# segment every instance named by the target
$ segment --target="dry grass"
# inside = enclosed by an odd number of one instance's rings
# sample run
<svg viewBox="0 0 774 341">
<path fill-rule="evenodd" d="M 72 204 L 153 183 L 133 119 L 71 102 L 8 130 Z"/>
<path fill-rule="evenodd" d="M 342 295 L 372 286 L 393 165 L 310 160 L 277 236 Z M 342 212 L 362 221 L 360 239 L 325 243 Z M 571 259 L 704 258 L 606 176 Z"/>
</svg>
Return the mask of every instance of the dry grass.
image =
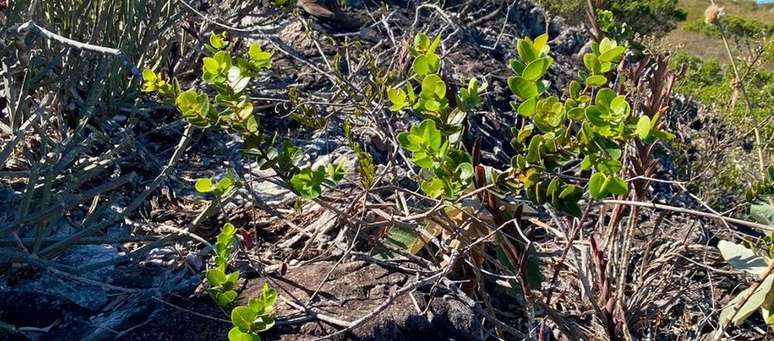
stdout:
<svg viewBox="0 0 774 341">
<path fill-rule="evenodd" d="M 757 4 L 751 0 L 716 0 L 715 3 L 725 9 L 726 14 L 729 14 L 755 20 L 766 23 L 774 22 L 774 4 Z M 679 0 L 678 5 L 688 12 L 687 21 L 703 17 L 705 10 L 710 3 L 710 0 Z"/>
</svg>

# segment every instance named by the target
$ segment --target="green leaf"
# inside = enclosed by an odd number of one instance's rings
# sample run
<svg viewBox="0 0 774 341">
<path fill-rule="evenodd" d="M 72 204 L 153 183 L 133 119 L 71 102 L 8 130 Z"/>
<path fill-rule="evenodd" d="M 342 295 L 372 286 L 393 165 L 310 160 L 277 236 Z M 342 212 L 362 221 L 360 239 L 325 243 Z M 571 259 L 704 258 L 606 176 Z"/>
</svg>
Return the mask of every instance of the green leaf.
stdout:
<svg viewBox="0 0 774 341">
<path fill-rule="evenodd" d="M 219 72 L 220 65 L 217 60 L 211 57 L 206 57 L 204 58 L 203 59 L 203 71 L 209 73 L 215 74 Z"/>
<path fill-rule="evenodd" d="M 244 332 L 237 327 L 232 327 L 228 334 L 229 341 L 261 341 L 261 338 L 257 334 Z"/>
<path fill-rule="evenodd" d="M 515 58 L 514 58 L 510 60 L 510 66 L 511 68 L 516 74 L 521 75 L 524 70 L 526 66 L 524 63 L 519 60 Z"/>
<path fill-rule="evenodd" d="M 433 96 L 440 99 L 444 98 L 446 94 L 446 85 L 444 81 L 436 74 L 430 74 L 423 79 L 421 86 L 421 96 L 425 97 L 429 97 Z"/>
<path fill-rule="evenodd" d="M 530 117 L 534 115 L 536 111 L 536 109 L 537 97 L 532 97 L 523 102 L 519 105 L 518 110 L 517 110 L 519 114 L 526 117 Z"/>
<path fill-rule="evenodd" d="M 429 119 L 425 119 L 417 128 L 417 133 L 422 136 L 432 150 L 439 150 L 442 144 L 442 139 L 443 137 L 440 131 L 436 127 L 435 121 Z"/>
<path fill-rule="evenodd" d="M 544 131 L 549 131 L 559 126 L 564 118 L 564 107 L 561 101 L 560 101 L 554 96 L 550 96 L 550 97 L 539 100 L 537 104 L 537 108 L 535 118 L 535 123 Z"/>
<path fill-rule="evenodd" d="M 429 54 L 433 54 L 440 45 L 441 41 L 441 36 L 440 34 L 435 37 L 430 45 L 427 49 L 427 53 Z"/>
<path fill-rule="evenodd" d="M 600 139 L 598 142 L 603 148 L 606 154 L 611 158 L 617 160 L 621 158 L 622 152 L 620 147 L 615 140 L 607 139 Z"/>
<path fill-rule="evenodd" d="M 412 135 L 408 132 L 402 132 L 397 135 L 398 141 L 402 147 L 410 151 L 415 152 L 421 150 L 421 146 L 416 139 L 412 138 Z"/>
<path fill-rule="evenodd" d="M 214 189 L 213 183 L 211 179 L 207 178 L 201 178 L 196 180 L 195 185 L 194 187 L 197 192 L 204 193 L 212 192 Z"/>
<path fill-rule="evenodd" d="M 221 234 L 227 236 L 232 237 L 235 235 L 236 231 L 236 229 L 234 225 L 230 223 L 225 223 L 221 231 Z"/>
<path fill-rule="evenodd" d="M 597 162 L 596 167 L 597 170 L 604 174 L 614 174 L 618 172 L 622 167 L 621 161 L 614 159 L 608 159 L 601 161 Z"/>
<path fill-rule="evenodd" d="M 597 105 L 592 105 L 585 108 L 585 116 L 592 125 L 597 126 L 607 126 L 608 122 L 603 118 L 606 109 Z"/>
<path fill-rule="evenodd" d="M 270 307 L 275 305 L 276 301 L 277 301 L 278 295 L 277 291 L 269 286 L 268 283 L 264 283 L 262 290 L 261 298 L 264 304 L 265 305 Z"/>
<path fill-rule="evenodd" d="M 606 182 L 606 178 L 604 174 L 598 172 L 593 174 L 589 180 L 588 184 L 590 193 L 593 198 L 598 200 L 604 198 L 607 194 L 604 190 L 604 183 Z"/>
<path fill-rule="evenodd" d="M 259 128 L 258 120 L 254 117 L 256 116 L 251 115 L 247 120 L 245 124 L 245 128 L 246 128 L 248 132 L 254 133 L 258 132 Z"/>
<path fill-rule="evenodd" d="M 650 119 L 647 115 L 642 115 L 639 119 L 636 128 L 636 132 L 638 136 L 641 140 L 645 140 L 649 137 L 651 128 L 651 124 Z"/>
<path fill-rule="evenodd" d="M 226 275 L 226 279 L 225 283 L 233 285 L 235 285 L 238 280 L 240 276 L 240 271 L 235 271 Z"/>
<path fill-rule="evenodd" d="M 529 81 L 521 77 L 517 76 L 513 76 L 508 79 L 508 83 L 509 87 L 513 93 L 523 100 L 529 99 L 538 95 L 539 93 L 537 85 L 533 81 Z"/>
<path fill-rule="evenodd" d="M 440 57 L 434 54 L 428 54 L 419 56 L 414 60 L 412 68 L 416 74 L 421 76 L 431 74 L 438 72 L 440 65 Z"/>
<path fill-rule="evenodd" d="M 617 95 L 610 103 L 610 108 L 615 117 L 616 120 L 621 120 L 627 118 L 631 110 L 630 106 L 626 99 L 625 95 Z"/>
<path fill-rule="evenodd" d="M 623 46 L 620 46 L 613 48 L 601 54 L 598 59 L 602 62 L 612 62 L 616 60 L 625 52 L 626 48 Z"/>
<path fill-rule="evenodd" d="M 586 53 L 583 58 L 584 64 L 587 68 L 592 74 L 596 74 L 600 73 L 601 66 L 596 56 L 590 53 Z"/>
<path fill-rule="evenodd" d="M 601 55 L 602 54 L 609 51 L 617 46 L 617 42 L 607 37 L 605 37 L 599 43 L 598 47 L 598 51 Z"/>
<path fill-rule="evenodd" d="M 595 158 L 591 155 L 587 155 L 582 159 L 581 163 L 580 168 L 581 166 L 581 170 L 586 170 L 590 169 L 593 164 L 593 162 Z"/>
<path fill-rule="evenodd" d="M 441 103 L 439 101 L 432 99 L 427 99 L 422 101 L 424 109 L 430 112 L 437 112 L 439 111 L 441 107 Z"/>
<path fill-rule="evenodd" d="M 572 80 L 569 85 L 570 95 L 571 98 L 576 99 L 579 97 L 582 90 L 581 86 L 579 82 L 575 80 Z"/>
<path fill-rule="evenodd" d="M 414 44 L 415 48 L 422 51 L 427 51 L 427 50 L 430 45 L 430 41 L 428 36 L 424 33 L 417 33 L 419 34 L 415 35 Z"/>
<path fill-rule="evenodd" d="M 272 53 L 263 50 L 261 46 L 257 43 L 251 43 L 248 50 L 249 59 L 253 67 L 259 70 L 267 69 L 271 67 L 271 61 Z"/>
<path fill-rule="evenodd" d="M 269 329 L 274 326 L 275 323 L 273 319 L 268 316 L 258 316 L 257 320 L 254 323 L 255 328 L 254 332 L 263 332 Z"/>
<path fill-rule="evenodd" d="M 628 183 L 623 179 L 615 175 L 611 175 L 607 180 L 604 185 L 603 191 L 616 195 L 625 195 L 628 191 Z"/>
<path fill-rule="evenodd" d="M 536 81 L 542 78 L 544 74 L 549 67 L 553 63 L 553 59 L 550 57 L 546 57 L 537 59 L 529 63 L 522 73 L 523 78 L 529 81 Z"/>
<path fill-rule="evenodd" d="M 444 185 L 443 181 L 438 178 L 432 178 L 431 180 L 423 181 L 420 186 L 423 192 L 428 196 L 433 198 L 437 198 L 441 196 L 445 193 Z"/>
<path fill-rule="evenodd" d="M 469 163 L 465 162 L 458 165 L 456 171 L 458 175 L 461 180 L 466 180 L 472 178 L 474 174 L 473 166 Z"/>
<path fill-rule="evenodd" d="M 723 309 L 720 314 L 720 319 L 719 323 L 722 324 L 730 320 L 734 325 L 738 326 L 743 322 L 756 310 L 764 303 L 772 288 L 772 283 L 774 283 L 774 274 L 769 274 L 764 280 L 750 296 L 752 288 L 748 288 L 740 293 L 730 302 Z M 749 294 L 749 299 L 735 312 L 739 302 L 748 297 Z M 730 319 L 734 316 L 732 320 Z"/>
<path fill-rule="evenodd" d="M 602 88 L 599 89 L 595 98 L 595 104 L 606 108 L 610 108 L 611 102 L 617 97 L 616 92 L 609 88 Z"/>
<path fill-rule="evenodd" d="M 236 298 L 237 296 L 237 292 L 233 290 L 229 290 L 222 293 L 219 293 L 215 295 L 215 299 L 217 304 L 222 307 L 225 307 L 232 303 Z"/>
<path fill-rule="evenodd" d="M 539 162 L 541 157 L 540 152 L 540 147 L 542 144 L 542 139 L 539 135 L 534 137 L 530 141 L 528 148 L 528 153 L 525 159 L 530 163 L 535 164 Z"/>
<path fill-rule="evenodd" d="M 214 33 L 210 35 L 209 39 L 209 43 L 212 48 L 219 50 L 225 48 L 226 42 L 224 41 L 224 37 L 225 33 L 221 34 L 214 34 Z"/>
<path fill-rule="evenodd" d="M 767 263 L 763 258 L 757 255 L 751 250 L 742 245 L 723 240 L 720 240 L 717 246 L 724 259 L 735 269 L 745 271 L 753 275 L 759 275 L 767 270 Z"/>
<path fill-rule="evenodd" d="M 239 328 L 239 330 L 243 332 L 247 332 L 251 331 L 253 322 L 257 316 L 249 307 L 245 306 L 237 306 L 232 310 L 231 315 L 231 320 L 234 325 Z"/>
<path fill-rule="evenodd" d="M 517 52 L 524 62 L 528 64 L 537 58 L 537 51 L 535 51 L 533 43 L 527 38 L 517 40 L 516 46 Z"/>
<path fill-rule="evenodd" d="M 533 46 L 534 50 L 540 55 L 548 54 L 549 50 L 548 41 L 549 38 L 548 33 L 544 33 L 539 36 L 535 38 L 534 37 Z"/>
<path fill-rule="evenodd" d="M 192 124 L 199 127 L 207 127 L 209 123 L 207 115 L 208 115 L 210 108 L 210 104 L 207 95 L 198 93 L 195 89 L 190 89 L 177 95 L 175 103 L 185 119 L 189 121 Z"/>
<path fill-rule="evenodd" d="M 226 193 L 230 190 L 234 188 L 234 184 L 235 184 L 233 177 L 229 175 L 230 176 L 225 176 L 218 181 L 215 190 L 217 194 L 222 195 Z"/>
<path fill-rule="evenodd" d="M 584 118 L 585 112 L 584 108 L 580 107 L 575 107 L 577 108 L 572 108 L 567 111 L 567 117 L 572 120 L 577 120 L 575 121 L 581 120 Z"/>
<path fill-rule="evenodd" d="M 148 68 L 147 68 L 142 71 L 142 76 L 144 81 L 149 82 L 154 82 L 159 79 L 158 78 L 154 71 Z"/>
<path fill-rule="evenodd" d="M 292 177 L 289 183 L 295 192 L 307 199 L 315 199 L 321 194 L 322 190 L 321 186 L 325 176 L 324 169 L 320 168 L 314 171 L 311 168 L 307 167 Z"/>
<path fill-rule="evenodd" d="M 586 86 L 591 87 L 596 87 L 601 86 L 607 83 L 607 79 L 605 76 L 601 75 L 594 75 L 586 78 L 585 83 L 586 81 Z"/>
<path fill-rule="evenodd" d="M 224 283 L 226 282 L 226 276 L 222 269 L 217 268 L 213 268 L 213 269 L 207 271 L 206 277 L 209 284 L 214 287 L 219 286 Z"/>
<path fill-rule="evenodd" d="M 407 101 L 407 96 L 405 92 L 398 88 L 392 87 L 388 89 L 388 97 L 392 104 L 390 110 L 394 111 L 398 111 L 402 109 L 408 105 Z"/>
</svg>

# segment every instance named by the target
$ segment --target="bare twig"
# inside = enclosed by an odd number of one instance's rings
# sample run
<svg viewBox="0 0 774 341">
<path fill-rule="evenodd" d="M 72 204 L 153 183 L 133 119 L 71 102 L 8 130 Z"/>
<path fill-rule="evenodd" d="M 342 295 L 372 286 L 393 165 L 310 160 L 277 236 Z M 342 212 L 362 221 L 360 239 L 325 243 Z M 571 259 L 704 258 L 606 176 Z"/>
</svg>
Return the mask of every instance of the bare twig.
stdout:
<svg viewBox="0 0 774 341">
<path fill-rule="evenodd" d="M 133 75 L 139 79 L 141 79 L 142 75 L 136 65 L 131 61 L 126 53 L 119 49 L 106 47 L 80 42 L 60 35 L 52 32 L 38 25 L 31 21 L 22 24 L 17 28 L 17 32 L 22 36 L 26 35 L 26 32 L 34 32 L 48 39 L 53 40 L 68 46 L 78 49 L 113 55 L 120 58 L 125 65 L 129 68 Z"/>
<path fill-rule="evenodd" d="M 704 212 L 683 208 L 649 202 L 644 202 L 621 200 L 608 199 L 606 200 L 602 200 L 598 203 L 609 204 L 636 206 L 677 212 L 715 219 L 735 224 L 761 229 L 769 232 L 774 231 L 774 226 L 771 226 L 739 219 L 722 216 L 718 214 Z"/>
</svg>

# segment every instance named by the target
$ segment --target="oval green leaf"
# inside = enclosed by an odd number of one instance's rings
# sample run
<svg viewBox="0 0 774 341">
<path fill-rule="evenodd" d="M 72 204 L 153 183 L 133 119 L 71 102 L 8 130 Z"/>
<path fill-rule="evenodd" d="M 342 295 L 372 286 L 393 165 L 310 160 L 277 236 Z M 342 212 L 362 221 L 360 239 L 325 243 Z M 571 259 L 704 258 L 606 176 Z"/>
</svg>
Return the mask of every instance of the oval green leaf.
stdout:
<svg viewBox="0 0 774 341">
<path fill-rule="evenodd" d="M 203 193 L 207 193 L 213 191 L 214 189 L 213 183 L 211 179 L 207 178 L 201 178 L 196 181 L 195 186 L 194 186 L 197 192 Z"/>
<path fill-rule="evenodd" d="M 535 82 L 529 81 L 521 77 L 517 76 L 513 76 L 508 79 L 508 83 L 509 87 L 513 93 L 523 100 L 526 100 L 536 96 L 539 94 L 538 88 Z"/>
<path fill-rule="evenodd" d="M 601 86 L 607 83 L 607 78 L 601 75 L 592 75 L 594 76 L 587 77 L 586 80 L 586 86 L 591 87 L 596 87 Z"/>
<path fill-rule="evenodd" d="M 543 77 L 544 74 L 548 68 L 553 62 L 553 59 L 550 57 L 543 58 L 537 59 L 529 63 L 522 73 L 523 78 L 529 81 L 536 81 Z"/>
<path fill-rule="evenodd" d="M 636 132 L 637 134 L 641 140 L 645 140 L 649 137 L 651 128 L 651 124 L 650 119 L 648 116 L 644 115 L 639 118 L 636 128 Z"/>
</svg>

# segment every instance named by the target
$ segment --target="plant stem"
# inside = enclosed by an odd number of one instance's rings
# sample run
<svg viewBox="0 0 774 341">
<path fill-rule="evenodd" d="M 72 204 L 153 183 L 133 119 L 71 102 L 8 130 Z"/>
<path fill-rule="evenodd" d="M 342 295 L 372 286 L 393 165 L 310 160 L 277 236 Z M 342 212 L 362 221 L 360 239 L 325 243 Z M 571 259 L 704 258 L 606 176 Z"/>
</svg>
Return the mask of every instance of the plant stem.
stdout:
<svg viewBox="0 0 774 341">
<path fill-rule="evenodd" d="M 750 100 L 742 83 L 743 80 L 739 73 L 737 66 L 726 37 L 725 31 L 722 24 L 718 22 L 718 26 L 725 50 L 729 58 L 735 78 L 735 81 L 733 86 L 739 89 L 745 101 L 746 110 L 745 114 L 752 117 L 754 126 L 753 128 L 758 156 L 760 172 L 765 177 L 765 165 L 760 135 L 758 127 L 759 123 L 757 117 L 751 113 L 751 105 Z M 731 110 L 734 110 L 732 106 Z"/>
<path fill-rule="evenodd" d="M 724 216 L 717 214 L 699 211 L 683 208 L 649 202 L 645 202 L 607 199 L 609 200 L 600 200 L 599 203 L 621 205 L 638 206 L 642 207 L 672 211 L 721 220 L 730 223 L 737 224 L 760 229 L 764 231 L 770 232 L 774 231 L 774 226 L 767 225 Z"/>
</svg>

